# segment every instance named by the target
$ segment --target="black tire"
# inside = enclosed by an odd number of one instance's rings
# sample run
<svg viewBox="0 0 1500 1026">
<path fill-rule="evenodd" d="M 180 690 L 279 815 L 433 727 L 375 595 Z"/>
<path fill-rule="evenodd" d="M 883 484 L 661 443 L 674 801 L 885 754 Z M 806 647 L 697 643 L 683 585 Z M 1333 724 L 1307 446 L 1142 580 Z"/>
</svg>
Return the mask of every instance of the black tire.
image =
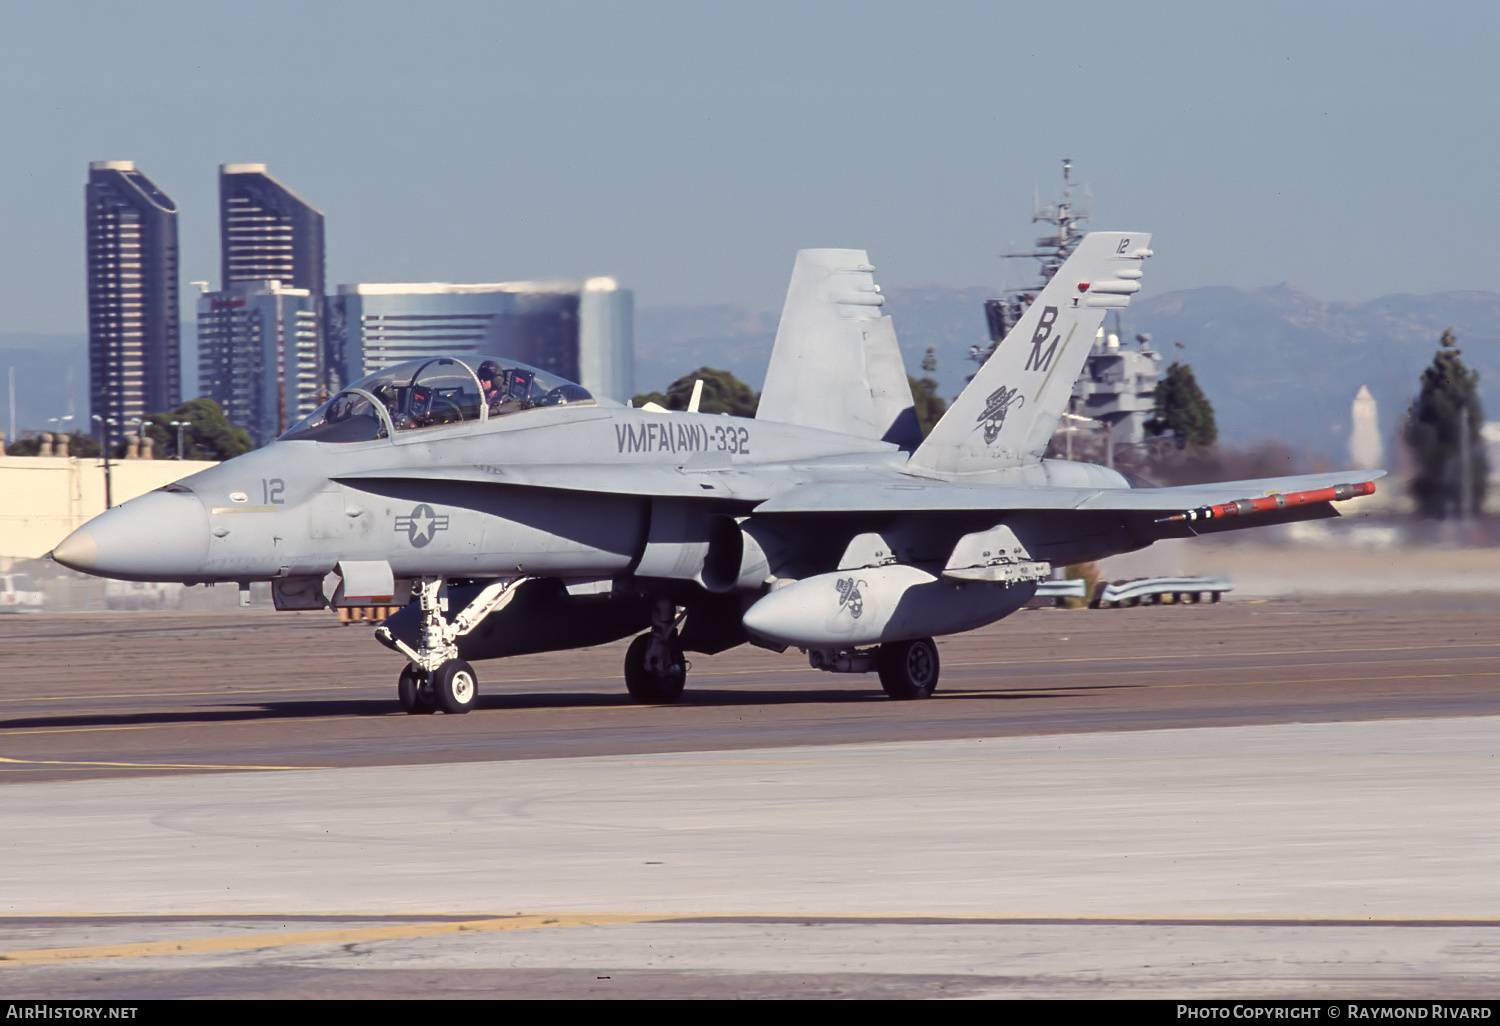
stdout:
<svg viewBox="0 0 1500 1026">
<path fill-rule="evenodd" d="M 889 697 L 896 700 L 924 699 L 931 696 L 937 685 L 940 667 L 937 649 L 931 637 L 880 645 L 877 657 L 878 671 L 882 686 Z"/>
<path fill-rule="evenodd" d="M 671 653 L 672 671 L 664 675 L 652 674 L 646 667 L 646 654 L 652 635 L 648 633 L 637 637 L 630 645 L 625 658 L 624 673 L 627 688 L 634 701 L 641 704 L 673 704 L 680 698 L 685 686 L 686 662 L 675 629 L 669 639 Z"/>
<path fill-rule="evenodd" d="M 464 714 L 471 710 L 477 702 L 478 690 L 477 675 L 470 664 L 460 658 L 444 662 L 432 675 L 432 689 L 437 707 L 449 714 Z"/>
<path fill-rule="evenodd" d="M 403 710 L 412 715 L 430 714 L 436 711 L 430 690 L 423 687 L 425 682 L 419 671 L 409 664 L 402 672 L 398 681 L 398 697 Z"/>
</svg>

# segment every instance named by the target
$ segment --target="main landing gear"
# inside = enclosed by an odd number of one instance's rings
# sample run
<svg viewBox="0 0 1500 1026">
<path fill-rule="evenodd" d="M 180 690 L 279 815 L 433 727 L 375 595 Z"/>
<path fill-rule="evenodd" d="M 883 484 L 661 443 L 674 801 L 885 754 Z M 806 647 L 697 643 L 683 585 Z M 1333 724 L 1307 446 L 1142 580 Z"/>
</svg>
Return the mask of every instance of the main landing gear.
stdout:
<svg viewBox="0 0 1500 1026">
<path fill-rule="evenodd" d="M 684 688 L 688 666 L 679 640 L 678 629 L 686 614 L 678 614 L 675 604 L 663 598 L 653 606 L 651 631 L 636 638 L 628 648 L 624 666 L 624 675 L 628 691 L 635 701 L 642 704 L 670 704 L 679 700 Z"/>
<path fill-rule="evenodd" d="M 816 669 L 838 673 L 858 673 L 877 672 L 883 688 L 889 697 L 896 700 L 928 699 L 936 689 L 940 666 L 936 645 L 931 637 L 904 641 L 883 643 L 873 648 L 842 650 L 809 650 L 809 664 Z"/>
<path fill-rule="evenodd" d="M 430 714 L 439 710 L 451 714 L 464 714 L 474 707 L 478 696 L 477 676 L 472 666 L 458 657 L 457 639 L 466 635 L 486 617 L 504 606 L 514 597 L 516 589 L 526 578 L 495 581 L 488 586 L 450 623 L 443 613 L 447 603 L 442 577 L 422 577 L 415 585 L 421 609 L 421 645 L 415 649 L 398 639 L 384 625 L 376 630 L 376 638 L 383 644 L 406 655 L 410 661 L 398 679 L 398 696 L 403 710 L 412 715 Z"/>
<path fill-rule="evenodd" d="M 883 688 L 891 699 L 906 700 L 929 698 L 935 690 L 939 675 L 939 659 L 935 643 L 930 637 L 879 645 L 877 657 L 877 670 Z"/>
</svg>

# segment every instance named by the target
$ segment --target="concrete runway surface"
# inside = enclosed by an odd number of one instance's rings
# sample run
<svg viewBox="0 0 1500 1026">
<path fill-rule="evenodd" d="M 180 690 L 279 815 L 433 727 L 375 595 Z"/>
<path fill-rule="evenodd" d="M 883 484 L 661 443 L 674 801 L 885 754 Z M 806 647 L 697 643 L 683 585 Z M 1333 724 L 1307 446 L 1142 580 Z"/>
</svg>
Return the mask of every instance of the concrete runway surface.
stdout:
<svg viewBox="0 0 1500 1026">
<path fill-rule="evenodd" d="M 1500 601 L 1432 595 L 1070 613 L 1030 611 L 971 637 L 941 641 L 949 700 L 892 704 L 871 693 L 872 681 L 801 671 L 793 654 L 731 653 L 696 665 L 686 706 L 646 711 L 619 702 L 615 648 L 515 665 L 524 699 L 497 697 L 467 718 L 392 715 L 388 659 L 350 655 L 338 671 L 323 666 L 304 705 L 266 699 L 267 667 L 309 645 L 337 661 L 357 635 L 308 621 L 118 618 L 0 624 L 0 756 L 13 760 L 0 792 L 0 987 L 11 998 L 540 996 L 545 997 L 1334 997 L 1495 998 L 1500 992 L 1499 693 L 1491 637 Z M 73 660 L 56 693 L 38 696 L 36 667 Z"/>
</svg>

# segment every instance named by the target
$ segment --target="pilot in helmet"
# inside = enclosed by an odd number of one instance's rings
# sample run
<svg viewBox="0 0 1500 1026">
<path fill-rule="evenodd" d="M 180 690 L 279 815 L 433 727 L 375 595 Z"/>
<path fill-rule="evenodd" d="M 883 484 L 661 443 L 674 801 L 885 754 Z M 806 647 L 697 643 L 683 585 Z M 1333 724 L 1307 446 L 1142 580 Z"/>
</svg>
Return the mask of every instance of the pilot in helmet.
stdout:
<svg viewBox="0 0 1500 1026">
<path fill-rule="evenodd" d="M 483 393 L 483 400 L 486 405 L 490 405 L 498 401 L 500 397 L 497 379 L 501 377 L 500 367 L 496 361 L 487 359 L 480 364 L 477 374 Z"/>
</svg>

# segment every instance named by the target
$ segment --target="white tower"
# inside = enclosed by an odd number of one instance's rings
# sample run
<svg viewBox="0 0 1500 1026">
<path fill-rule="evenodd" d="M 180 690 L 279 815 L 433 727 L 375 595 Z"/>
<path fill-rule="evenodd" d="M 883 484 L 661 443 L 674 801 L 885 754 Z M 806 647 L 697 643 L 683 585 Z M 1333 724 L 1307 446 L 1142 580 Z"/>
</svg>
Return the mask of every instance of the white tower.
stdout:
<svg viewBox="0 0 1500 1026">
<path fill-rule="evenodd" d="M 1378 427 L 1377 404 L 1367 386 L 1362 385 L 1352 404 L 1351 416 L 1352 426 L 1349 442 L 1349 456 L 1356 469 L 1377 469 L 1383 460 L 1383 448 Z"/>
</svg>

